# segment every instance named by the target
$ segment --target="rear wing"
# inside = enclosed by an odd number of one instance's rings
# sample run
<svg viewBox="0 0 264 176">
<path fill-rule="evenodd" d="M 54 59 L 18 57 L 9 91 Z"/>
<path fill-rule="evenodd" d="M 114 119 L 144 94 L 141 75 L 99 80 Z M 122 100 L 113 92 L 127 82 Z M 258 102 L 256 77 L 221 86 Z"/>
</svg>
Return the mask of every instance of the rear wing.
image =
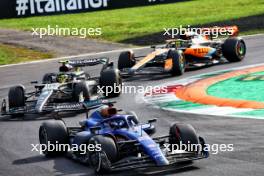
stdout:
<svg viewBox="0 0 264 176">
<path fill-rule="evenodd" d="M 225 27 L 213 26 L 215 27 L 201 28 L 201 30 L 203 35 L 212 37 L 217 36 L 238 36 L 239 32 L 238 26 L 223 26 Z"/>
<path fill-rule="evenodd" d="M 109 62 L 109 58 L 103 57 L 101 58 L 95 58 L 89 59 L 73 60 L 69 60 L 59 61 L 59 63 L 64 63 L 69 65 L 73 67 L 79 67 L 94 66 L 100 64 L 107 65 Z"/>
</svg>

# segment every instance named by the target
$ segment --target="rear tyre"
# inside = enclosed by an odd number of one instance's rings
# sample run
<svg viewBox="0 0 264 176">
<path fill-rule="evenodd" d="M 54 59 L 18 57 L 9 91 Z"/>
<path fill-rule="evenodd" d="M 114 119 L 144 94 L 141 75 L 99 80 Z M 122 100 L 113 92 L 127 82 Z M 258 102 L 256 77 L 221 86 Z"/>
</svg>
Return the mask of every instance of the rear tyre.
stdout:
<svg viewBox="0 0 264 176">
<path fill-rule="evenodd" d="M 39 129 L 39 141 L 41 145 L 42 143 L 42 150 L 44 155 L 47 156 L 55 156 L 62 155 L 66 153 L 68 149 L 66 146 L 69 144 L 68 132 L 66 127 L 63 121 L 59 120 L 55 120 L 53 121 L 49 121 L 43 122 Z M 59 144 L 60 146 L 64 145 L 66 145 L 62 147 L 60 147 L 60 150 L 53 149 L 49 149 L 46 147 L 50 146 L 51 148 L 52 144 L 55 145 L 56 143 L 57 147 Z"/>
<path fill-rule="evenodd" d="M 171 74 L 174 76 L 178 76 L 182 75 L 185 71 L 185 59 L 183 53 L 177 50 L 170 50 L 167 57 L 168 59 L 172 59 L 172 65 Z"/>
<path fill-rule="evenodd" d="M 89 101 L 90 99 L 90 94 L 89 89 L 86 83 L 84 82 L 78 82 L 80 83 L 76 83 L 73 90 L 73 100 L 74 102 L 78 102 Z"/>
<path fill-rule="evenodd" d="M 245 56 L 246 52 L 246 46 L 244 40 L 240 38 L 227 38 L 222 46 L 222 52 L 224 57 L 230 62 L 238 62 L 243 60 Z"/>
<path fill-rule="evenodd" d="M 56 78 L 57 74 L 55 73 L 47 73 L 43 76 L 42 83 L 45 84 L 50 84 L 56 82 L 55 80 L 54 82 L 54 78 Z"/>
<path fill-rule="evenodd" d="M 191 144 L 199 144 L 198 136 L 197 135 L 195 130 L 190 124 L 176 123 L 170 127 L 169 135 L 170 135 L 169 139 L 169 143 L 178 145 L 179 148 L 180 146 L 180 144 L 190 145 Z M 191 147 L 190 147 L 186 149 L 186 151 L 195 152 L 199 152 L 197 151 L 192 151 Z"/>
<path fill-rule="evenodd" d="M 136 63 L 134 56 L 134 53 L 131 51 L 123 51 L 125 52 L 121 52 L 121 53 L 118 60 L 118 69 L 121 70 L 125 68 L 129 68 L 133 67 Z"/>
<path fill-rule="evenodd" d="M 9 109 L 21 107 L 25 106 L 25 94 L 24 87 L 22 86 L 14 86 L 9 89 L 8 97 L 9 105 Z M 20 117 L 24 116 L 24 113 L 21 113 L 17 114 L 13 114 L 12 117 Z"/>
<path fill-rule="evenodd" d="M 89 163 L 94 169 L 96 174 L 100 174 L 107 173 L 110 171 L 110 166 L 113 162 L 117 161 L 118 157 L 118 152 L 117 147 L 115 142 L 112 138 L 107 136 L 98 135 L 93 137 L 89 140 L 89 144 L 92 144 L 96 146 L 101 146 L 101 150 L 99 151 L 90 151 L 89 154 Z"/>
<path fill-rule="evenodd" d="M 118 97 L 121 93 L 122 87 L 122 78 L 121 78 L 119 70 L 110 68 L 102 71 L 100 77 L 100 85 L 103 91 L 104 96 L 109 97 L 107 98 Z"/>
</svg>

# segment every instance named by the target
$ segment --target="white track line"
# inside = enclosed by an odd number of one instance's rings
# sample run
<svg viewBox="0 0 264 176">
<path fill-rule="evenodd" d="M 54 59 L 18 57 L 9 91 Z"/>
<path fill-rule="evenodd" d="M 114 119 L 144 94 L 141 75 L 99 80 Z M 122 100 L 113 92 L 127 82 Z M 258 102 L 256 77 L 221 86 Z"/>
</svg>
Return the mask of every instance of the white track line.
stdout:
<svg viewBox="0 0 264 176">
<path fill-rule="evenodd" d="M 31 64 L 46 62 L 60 60 L 67 59 L 71 59 L 81 57 L 85 57 L 93 55 L 107 54 L 111 53 L 120 52 L 128 50 L 138 50 L 150 48 L 150 46 L 145 46 L 147 47 L 130 48 L 119 49 L 115 50 L 102 52 L 94 53 L 89 53 L 77 55 L 68 56 L 55 58 L 39 60 L 27 62 L 18 63 L 16 64 L 0 65 L 0 68 L 16 66 L 20 65 Z M 248 38 L 258 36 L 263 36 L 264 34 L 254 34 L 250 35 L 245 35 L 240 37 L 243 37 Z"/>
<path fill-rule="evenodd" d="M 258 36 L 263 36 L 264 34 L 262 33 L 258 34 L 255 34 L 243 35 L 239 37 L 248 38 Z"/>
</svg>

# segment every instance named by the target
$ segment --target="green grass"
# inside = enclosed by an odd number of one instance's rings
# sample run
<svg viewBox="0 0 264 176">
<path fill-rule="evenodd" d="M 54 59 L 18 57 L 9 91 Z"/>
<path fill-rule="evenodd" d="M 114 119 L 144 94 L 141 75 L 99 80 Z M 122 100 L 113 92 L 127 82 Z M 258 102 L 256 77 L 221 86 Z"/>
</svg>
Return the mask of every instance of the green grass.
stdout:
<svg viewBox="0 0 264 176">
<path fill-rule="evenodd" d="M 21 19 L 14 19 L 0 20 L 0 28 L 10 28 L 26 30 L 31 30 L 32 27 L 46 27 L 49 25 L 53 26 L 58 25 L 61 27 L 75 27 L 80 28 L 84 27 L 88 28 L 93 27 L 101 27 L 102 29 L 103 35 L 96 38 L 112 41 L 119 42 L 125 39 L 142 36 L 153 33 L 163 31 L 163 28 L 175 27 L 191 25 L 205 24 L 209 23 L 222 21 L 261 14 L 264 14 L 264 4 L 263 0 L 223 0 L 219 1 L 211 0 L 195 0 L 193 1 L 189 1 L 171 4 L 132 8 L 104 11 L 97 12 L 62 15 L 39 17 L 33 17 Z M 256 30 L 252 32 L 263 32 L 264 30 Z"/>
<path fill-rule="evenodd" d="M 242 81 L 240 79 L 245 76 L 244 74 L 244 76 L 240 76 L 228 79 L 223 81 L 217 82 L 217 83 L 210 86 L 207 90 L 207 94 L 213 96 L 217 97 L 224 98 L 239 100 L 247 100 L 260 102 L 264 102 L 264 97 L 259 95 L 264 91 L 263 81 L 260 80 Z M 264 76 L 264 72 L 258 72 L 251 75 L 259 75 Z"/>
<path fill-rule="evenodd" d="M 44 53 L 37 51 L 32 50 L 21 47 L 12 46 L 8 45 L 0 44 L 0 65 L 16 63 L 29 61 L 42 59 L 51 58 L 52 56 L 52 55 L 48 53 Z"/>
</svg>

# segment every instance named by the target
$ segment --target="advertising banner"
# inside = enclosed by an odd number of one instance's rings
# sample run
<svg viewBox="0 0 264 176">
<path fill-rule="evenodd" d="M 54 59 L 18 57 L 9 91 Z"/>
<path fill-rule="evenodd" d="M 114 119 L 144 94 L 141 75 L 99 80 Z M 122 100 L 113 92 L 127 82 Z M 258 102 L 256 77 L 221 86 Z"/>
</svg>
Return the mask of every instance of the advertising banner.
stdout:
<svg viewBox="0 0 264 176">
<path fill-rule="evenodd" d="M 32 16 L 59 14 L 73 13 L 86 12 L 100 10 L 122 8 L 140 6 L 151 5 L 165 3 L 169 3 L 178 2 L 182 0 L 0 0 L 0 19 L 7 18 L 27 17 Z"/>
</svg>

